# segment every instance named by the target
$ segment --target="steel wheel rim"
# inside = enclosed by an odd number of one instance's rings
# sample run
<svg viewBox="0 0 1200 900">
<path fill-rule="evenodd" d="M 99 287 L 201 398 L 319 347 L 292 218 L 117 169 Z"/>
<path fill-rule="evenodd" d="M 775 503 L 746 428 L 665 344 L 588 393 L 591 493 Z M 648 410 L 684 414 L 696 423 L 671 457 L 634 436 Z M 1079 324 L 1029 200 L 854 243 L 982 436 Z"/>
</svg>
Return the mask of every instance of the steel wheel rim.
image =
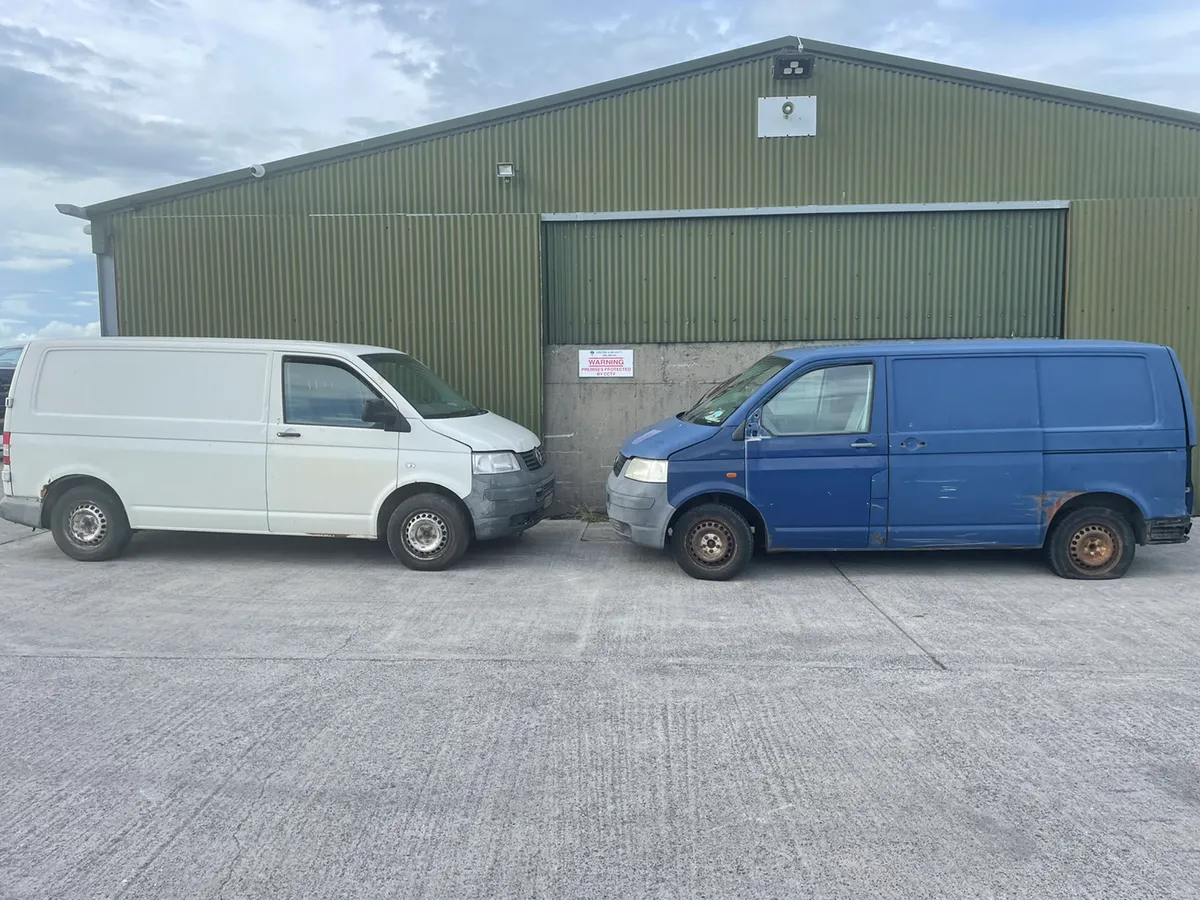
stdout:
<svg viewBox="0 0 1200 900">
<path fill-rule="evenodd" d="M 107 536 L 109 529 L 108 519 L 103 509 L 94 503 L 89 502 L 76 505 L 67 516 L 67 535 L 74 544 L 83 547 L 93 547 L 101 543 Z"/>
<path fill-rule="evenodd" d="M 1097 523 L 1090 523 L 1078 529 L 1071 539 L 1069 545 L 1070 560 L 1079 568 L 1090 571 L 1098 571 L 1114 565 L 1120 554 L 1121 546 L 1121 537 L 1109 526 Z"/>
<path fill-rule="evenodd" d="M 703 568 L 718 568 L 726 564 L 733 556 L 736 550 L 736 538 L 731 528 L 723 522 L 716 520 L 704 520 L 693 526 L 689 531 L 686 538 L 686 546 L 689 557 Z"/>
<path fill-rule="evenodd" d="M 412 515 L 405 521 L 403 531 L 405 544 L 409 552 L 417 558 L 432 559 L 443 553 L 449 541 L 449 528 L 444 519 L 430 511 L 422 511 Z"/>
</svg>

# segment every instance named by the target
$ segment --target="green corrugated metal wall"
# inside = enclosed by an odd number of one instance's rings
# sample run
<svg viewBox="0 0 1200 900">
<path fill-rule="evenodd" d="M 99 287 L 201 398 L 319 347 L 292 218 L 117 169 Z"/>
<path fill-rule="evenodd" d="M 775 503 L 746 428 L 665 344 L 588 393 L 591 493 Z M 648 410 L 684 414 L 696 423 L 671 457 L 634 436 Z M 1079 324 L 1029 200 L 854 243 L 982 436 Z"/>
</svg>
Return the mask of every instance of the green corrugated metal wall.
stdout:
<svg viewBox="0 0 1200 900">
<path fill-rule="evenodd" d="M 559 222 L 547 223 L 545 252 L 548 338 L 552 344 L 979 337 L 1051 337 L 1060 335 L 1066 210 L 1019 211 L 766 216 L 662 220 Z"/>
<path fill-rule="evenodd" d="M 1070 275 L 1068 281 L 1066 331 L 1067 337 L 1136 340 L 1169 345 L 1175 349 L 1183 365 L 1194 404 L 1200 401 L 1200 198 L 1186 199 L 1146 199 L 1080 202 L 1072 205 L 1069 238 Z M 1200 486 L 1200 452 L 1193 458 L 1193 483 Z"/>
<path fill-rule="evenodd" d="M 407 350 L 432 367 L 474 401 L 540 431 L 542 377 L 539 227 L 537 216 L 301 216 L 186 218 L 128 218 L 121 233 L 119 283 L 121 334 L 279 338 L 380 344 Z"/>
</svg>

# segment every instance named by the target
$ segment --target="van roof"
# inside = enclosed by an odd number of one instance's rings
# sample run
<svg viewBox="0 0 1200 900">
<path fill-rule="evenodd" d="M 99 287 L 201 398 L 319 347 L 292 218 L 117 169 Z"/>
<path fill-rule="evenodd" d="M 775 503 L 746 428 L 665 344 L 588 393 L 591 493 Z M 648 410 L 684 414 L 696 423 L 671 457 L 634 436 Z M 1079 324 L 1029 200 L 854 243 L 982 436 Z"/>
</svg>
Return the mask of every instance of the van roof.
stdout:
<svg viewBox="0 0 1200 900">
<path fill-rule="evenodd" d="M 161 348 L 256 349 L 319 353 L 323 351 L 336 350 L 357 355 L 368 353 L 404 353 L 393 348 L 368 345 L 313 341 L 246 339 L 206 338 L 142 337 L 122 337 L 115 336 L 90 339 L 52 339 L 31 341 L 28 346 L 49 347 L 102 348 L 125 347 Z"/>
<path fill-rule="evenodd" d="M 1040 353 L 1048 350 L 1062 354 L 1106 352 L 1135 350 L 1143 351 L 1160 346 L 1144 343 L 1097 340 L 1066 340 L 1049 338 L 1045 339 L 985 339 L 961 340 L 886 341 L 832 345 L 812 345 L 776 351 L 774 355 L 795 360 L 819 352 L 823 358 L 861 357 L 864 353 L 883 356 L 940 355 L 955 355 L 985 353 Z"/>
</svg>

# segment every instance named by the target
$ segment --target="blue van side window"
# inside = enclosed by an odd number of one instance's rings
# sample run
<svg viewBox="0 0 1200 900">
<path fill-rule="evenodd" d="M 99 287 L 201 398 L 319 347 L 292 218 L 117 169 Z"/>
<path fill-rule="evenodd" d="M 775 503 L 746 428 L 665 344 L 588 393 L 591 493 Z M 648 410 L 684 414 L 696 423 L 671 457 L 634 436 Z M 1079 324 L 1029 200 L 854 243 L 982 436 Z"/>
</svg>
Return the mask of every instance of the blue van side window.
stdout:
<svg viewBox="0 0 1200 900">
<path fill-rule="evenodd" d="M 898 358 L 893 361 L 891 372 L 893 431 L 946 432 L 950 431 L 1031 429 L 1039 427 L 1037 370 L 1034 358 L 1013 356 L 973 357 L 950 356 L 938 358 Z"/>
<path fill-rule="evenodd" d="M 1042 378 L 1041 399 L 1044 423 L 1047 428 L 1094 428 L 1144 426 L 1153 425 L 1157 419 L 1153 387 L 1147 359 L 1141 356 L 1072 356 L 1045 356 L 1040 362 Z"/>
<path fill-rule="evenodd" d="M 778 436 L 793 436 L 867 433 L 870 429 L 874 367 L 872 363 L 821 368 L 808 372 L 793 381 L 763 406 L 761 424 L 770 434 Z"/>
</svg>

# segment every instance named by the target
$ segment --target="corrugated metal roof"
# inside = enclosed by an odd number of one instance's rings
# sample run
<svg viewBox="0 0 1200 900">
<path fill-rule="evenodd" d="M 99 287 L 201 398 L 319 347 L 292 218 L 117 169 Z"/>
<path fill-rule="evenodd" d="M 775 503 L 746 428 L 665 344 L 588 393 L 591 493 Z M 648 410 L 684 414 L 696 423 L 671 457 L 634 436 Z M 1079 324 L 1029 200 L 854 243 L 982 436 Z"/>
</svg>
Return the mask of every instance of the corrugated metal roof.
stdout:
<svg viewBox="0 0 1200 900">
<path fill-rule="evenodd" d="M 521 103 L 265 164 L 266 177 L 323 165 L 579 105 L 799 48 L 818 57 L 927 77 L 1037 99 L 1052 101 L 1101 112 L 1116 113 L 1200 129 L 1200 114 L 1150 104 L 913 59 L 788 36 L 731 51 Z M 84 213 L 90 218 L 256 180 L 247 167 L 88 206 Z"/>
</svg>

